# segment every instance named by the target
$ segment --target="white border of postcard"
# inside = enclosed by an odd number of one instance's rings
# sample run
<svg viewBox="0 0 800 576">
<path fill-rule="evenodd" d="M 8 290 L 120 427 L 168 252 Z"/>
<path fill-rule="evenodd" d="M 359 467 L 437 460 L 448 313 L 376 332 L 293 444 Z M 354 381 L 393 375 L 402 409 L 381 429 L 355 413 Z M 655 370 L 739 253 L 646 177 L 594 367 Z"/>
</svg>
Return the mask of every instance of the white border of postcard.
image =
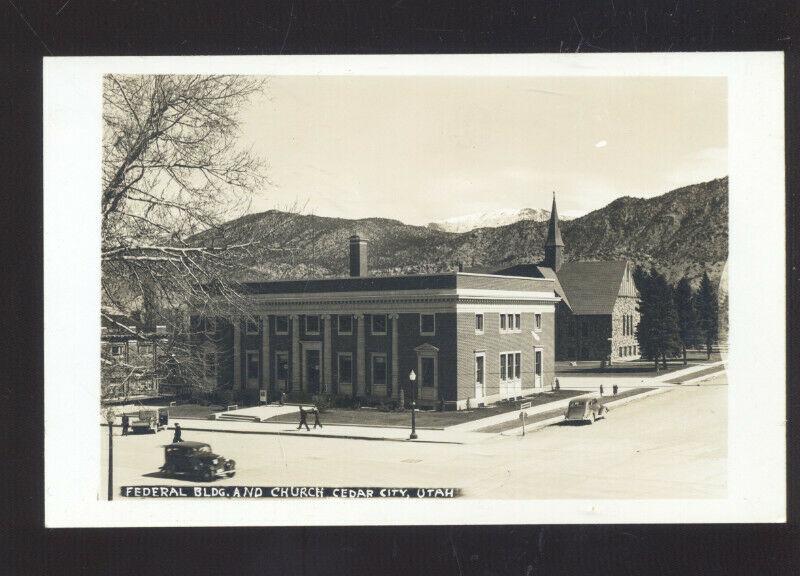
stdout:
<svg viewBox="0 0 800 576">
<path fill-rule="evenodd" d="M 786 509 L 785 380 L 785 223 L 783 54 L 779 53 L 676 53 L 668 54 L 601 54 L 405 56 L 314 56 L 45 58 L 44 65 L 45 482 L 45 519 L 47 527 L 458 524 L 784 522 Z M 101 77 L 108 72 L 135 74 L 178 73 L 211 73 L 285 75 L 698 76 L 722 76 L 728 78 L 730 210 L 729 265 L 730 322 L 728 460 L 727 499 L 714 500 L 477 500 L 464 498 L 411 500 L 191 499 L 99 499 L 100 428 L 98 424 L 99 367 L 99 199 L 101 152 Z"/>
</svg>

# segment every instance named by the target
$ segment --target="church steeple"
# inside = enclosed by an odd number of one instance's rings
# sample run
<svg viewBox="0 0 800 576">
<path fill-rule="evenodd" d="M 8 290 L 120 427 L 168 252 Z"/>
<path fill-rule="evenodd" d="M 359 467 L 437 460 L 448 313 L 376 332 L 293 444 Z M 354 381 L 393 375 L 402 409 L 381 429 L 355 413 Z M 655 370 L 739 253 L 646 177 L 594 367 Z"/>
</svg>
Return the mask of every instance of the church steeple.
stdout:
<svg viewBox="0 0 800 576">
<path fill-rule="evenodd" d="M 561 236 L 559 225 L 555 196 L 555 192 L 553 192 L 553 200 L 551 214 L 548 226 L 548 232 L 544 247 L 545 255 L 543 266 L 551 268 L 558 273 L 563 261 L 563 255 L 564 243 Z"/>
</svg>

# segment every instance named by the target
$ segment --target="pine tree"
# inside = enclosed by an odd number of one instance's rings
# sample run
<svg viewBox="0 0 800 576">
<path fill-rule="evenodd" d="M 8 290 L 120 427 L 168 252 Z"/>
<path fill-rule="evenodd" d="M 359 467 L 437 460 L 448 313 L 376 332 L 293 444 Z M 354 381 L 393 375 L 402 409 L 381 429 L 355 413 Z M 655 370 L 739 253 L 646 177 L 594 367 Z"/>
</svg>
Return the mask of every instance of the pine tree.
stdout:
<svg viewBox="0 0 800 576">
<path fill-rule="evenodd" d="M 688 279 L 685 277 L 679 281 L 674 290 L 674 301 L 677 314 L 678 326 L 678 330 L 683 358 L 685 366 L 687 363 L 687 348 L 694 346 L 699 342 L 698 333 L 696 305 L 694 292 Z"/>
<path fill-rule="evenodd" d="M 658 361 L 661 360 L 663 369 L 667 367 L 666 357 L 680 350 L 680 342 L 678 326 L 678 317 L 673 298 L 673 290 L 664 277 L 653 268 L 648 275 L 642 271 L 634 274 L 634 280 L 640 293 L 640 303 L 639 308 L 641 317 L 636 336 L 642 357 L 653 360 L 655 369 L 658 370 Z"/>
<path fill-rule="evenodd" d="M 707 358 L 710 359 L 713 345 L 718 342 L 719 334 L 719 303 L 717 290 L 711 282 L 707 273 L 704 272 L 696 299 L 697 301 L 698 323 L 701 335 L 706 347 L 707 354 Z"/>
</svg>

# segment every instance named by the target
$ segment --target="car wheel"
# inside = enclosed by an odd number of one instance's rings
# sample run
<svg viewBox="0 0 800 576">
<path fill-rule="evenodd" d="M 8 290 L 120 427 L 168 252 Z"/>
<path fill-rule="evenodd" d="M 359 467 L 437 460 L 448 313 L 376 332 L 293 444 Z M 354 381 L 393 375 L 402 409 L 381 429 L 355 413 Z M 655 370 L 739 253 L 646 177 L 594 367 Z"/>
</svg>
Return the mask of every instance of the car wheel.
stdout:
<svg viewBox="0 0 800 576">
<path fill-rule="evenodd" d="M 175 466 L 173 465 L 169 465 L 162 468 L 162 470 L 163 474 L 169 476 L 174 476 L 176 472 Z"/>
</svg>

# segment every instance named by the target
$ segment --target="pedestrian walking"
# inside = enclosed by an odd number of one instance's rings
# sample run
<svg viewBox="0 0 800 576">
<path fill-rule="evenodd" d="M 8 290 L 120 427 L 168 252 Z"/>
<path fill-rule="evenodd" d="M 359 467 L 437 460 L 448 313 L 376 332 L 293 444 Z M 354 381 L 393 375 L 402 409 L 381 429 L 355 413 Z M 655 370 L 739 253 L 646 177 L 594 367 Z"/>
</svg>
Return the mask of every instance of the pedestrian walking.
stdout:
<svg viewBox="0 0 800 576">
<path fill-rule="evenodd" d="M 599 388 L 600 396 L 602 397 L 604 393 L 604 388 L 602 384 L 601 384 Z"/>
<path fill-rule="evenodd" d="M 556 377 L 554 381 L 555 391 L 559 391 L 560 389 L 560 385 L 558 377 L 557 379 Z"/>
<path fill-rule="evenodd" d="M 122 425 L 122 435 L 128 435 L 129 419 L 128 415 L 123 413 L 121 421 Z"/>
<path fill-rule="evenodd" d="M 302 408 L 304 407 L 300 406 L 299 409 L 300 420 L 297 428 L 298 430 L 305 426 L 306 430 L 310 431 L 310 429 L 307 423 L 307 412 Z"/>
<path fill-rule="evenodd" d="M 181 429 L 180 424 L 176 422 L 175 425 L 174 432 L 173 443 L 176 443 L 183 442 L 181 435 Z"/>
<path fill-rule="evenodd" d="M 279 398 L 279 405 L 282 406 L 284 405 L 286 397 L 285 391 L 281 391 Z"/>
<path fill-rule="evenodd" d="M 614 384 L 612 389 L 613 395 L 614 396 L 616 396 L 618 392 L 618 388 L 617 384 Z"/>
<path fill-rule="evenodd" d="M 316 429 L 318 425 L 321 429 L 323 427 L 320 420 L 319 415 L 319 408 L 315 407 L 313 411 L 314 415 L 314 429 Z"/>
</svg>

